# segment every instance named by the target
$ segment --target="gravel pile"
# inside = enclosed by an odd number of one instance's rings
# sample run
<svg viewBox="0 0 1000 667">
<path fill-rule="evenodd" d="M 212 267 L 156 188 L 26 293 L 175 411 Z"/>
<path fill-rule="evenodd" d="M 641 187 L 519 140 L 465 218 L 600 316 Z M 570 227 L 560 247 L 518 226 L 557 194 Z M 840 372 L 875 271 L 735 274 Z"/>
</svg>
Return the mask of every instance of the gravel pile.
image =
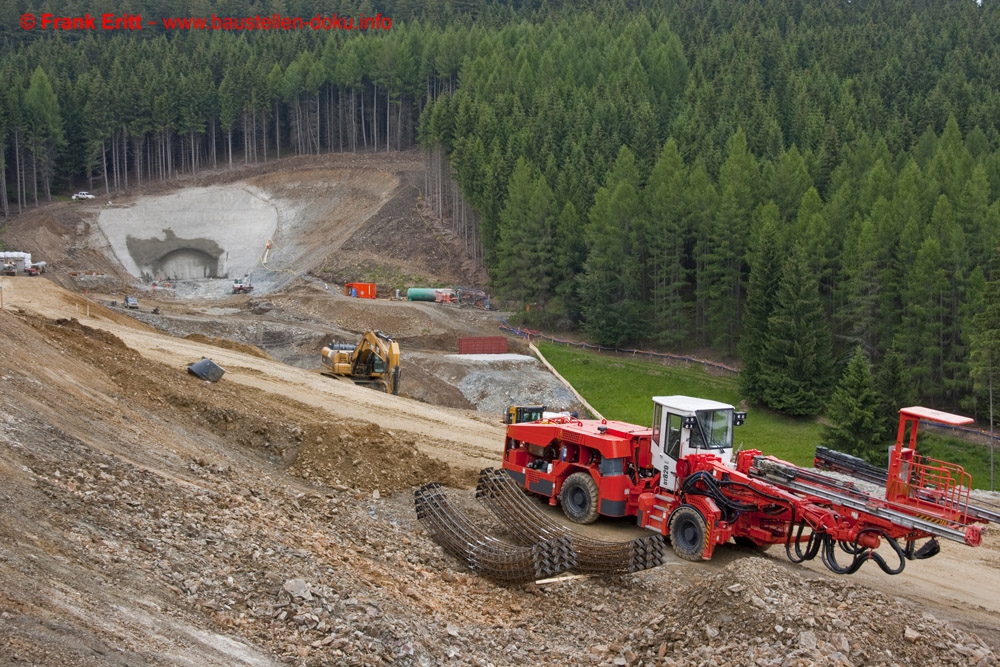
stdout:
<svg viewBox="0 0 1000 667">
<path fill-rule="evenodd" d="M 626 651 L 635 663 L 671 665 L 717 664 L 773 666 L 812 665 L 846 666 L 869 665 L 996 665 L 998 660 L 990 647 L 977 636 L 957 630 L 949 624 L 844 579 L 805 579 L 767 558 L 749 557 L 736 561 L 708 581 L 671 590 L 655 618 L 631 636 L 636 645 Z"/>
</svg>

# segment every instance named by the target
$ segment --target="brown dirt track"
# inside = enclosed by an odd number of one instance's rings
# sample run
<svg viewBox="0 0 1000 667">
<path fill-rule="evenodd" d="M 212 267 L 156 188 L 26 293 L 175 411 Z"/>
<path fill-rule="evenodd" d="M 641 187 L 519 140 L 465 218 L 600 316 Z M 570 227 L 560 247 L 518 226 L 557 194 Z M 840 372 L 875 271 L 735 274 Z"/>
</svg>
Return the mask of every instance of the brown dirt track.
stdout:
<svg viewBox="0 0 1000 667">
<path fill-rule="evenodd" d="M 656 570 L 608 580 L 580 579 L 547 586 L 501 587 L 472 575 L 430 541 L 413 515 L 411 489 L 427 481 L 443 481 L 456 501 L 477 514 L 469 489 L 479 469 L 498 464 L 503 438 L 498 416 L 460 408 L 455 388 L 413 375 L 413 398 L 379 395 L 267 357 L 247 335 L 218 336 L 268 318 L 300 319 L 303 355 L 313 354 L 312 323 L 327 320 L 348 333 L 374 325 L 401 331 L 412 347 L 430 352 L 450 349 L 458 335 L 490 331 L 491 323 L 461 312 L 398 302 L 361 303 L 331 297 L 318 285 L 297 283 L 279 293 L 200 304 L 165 298 L 158 302 L 165 314 L 203 323 L 198 333 L 174 337 L 100 302 L 133 288 L 130 279 L 96 249 L 82 246 L 87 219 L 66 203 L 28 213 L 11 224 L 3 239 L 48 260 L 55 270 L 41 278 L 0 278 L 0 503 L 0 664 L 78 665 L 387 664 L 414 665 L 995 664 L 1000 641 L 1000 538 L 991 532 L 978 550 L 944 542 L 942 554 L 890 578 L 868 565 L 853 577 L 833 577 L 821 567 L 790 566 L 778 548 L 761 555 L 723 547 L 711 563 L 692 564 L 674 559 Z M 315 259 L 320 280 L 375 260 L 410 272 L 441 270 L 448 281 L 476 279 L 441 246 L 448 233 L 416 215 L 416 203 L 390 198 L 398 209 L 358 228 L 339 253 Z M 409 156 L 346 158 L 337 168 L 386 169 L 419 183 L 419 161 Z M 397 243 L 354 253 L 348 243 L 390 223 L 414 231 L 423 225 L 431 238 L 415 244 L 411 235 L 378 234 Z M 223 380 L 212 385 L 187 374 L 186 367 L 207 355 L 227 370 Z M 98 294 L 85 295 L 73 271 L 105 273 Z M 289 171 L 309 169 L 305 161 L 289 161 Z M 226 173 L 202 178 L 224 182 Z"/>
</svg>

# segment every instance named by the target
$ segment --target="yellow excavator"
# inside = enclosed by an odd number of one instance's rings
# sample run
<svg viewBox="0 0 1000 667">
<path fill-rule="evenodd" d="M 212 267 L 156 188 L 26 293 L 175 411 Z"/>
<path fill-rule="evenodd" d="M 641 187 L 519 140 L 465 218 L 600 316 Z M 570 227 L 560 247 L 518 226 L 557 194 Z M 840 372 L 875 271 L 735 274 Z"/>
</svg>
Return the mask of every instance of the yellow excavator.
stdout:
<svg viewBox="0 0 1000 667">
<path fill-rule="evenodd" d="M 356 345 L 340 343 L 332 343 L 321 350 L 322 362 L 326 369 L 323 374 L 352 380 L 356 384 L 379 389 L 384 392 L 398 395 L 400 374 L 400 350 L 397 342 L 381 331 L 367 331 Z"/>
</svg>

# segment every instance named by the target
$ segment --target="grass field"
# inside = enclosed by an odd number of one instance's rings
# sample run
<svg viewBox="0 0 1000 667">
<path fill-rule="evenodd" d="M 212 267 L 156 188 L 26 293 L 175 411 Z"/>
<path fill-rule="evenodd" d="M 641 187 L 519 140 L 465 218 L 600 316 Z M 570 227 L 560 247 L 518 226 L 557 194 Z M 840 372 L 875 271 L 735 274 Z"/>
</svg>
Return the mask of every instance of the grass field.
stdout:
<svg viewBox="0 0 1000 667">
<path fill-rule="evenodd" d="M 552 343 L 538 342 L 537 346 L 544 356 L 604 418 L 651 426 L 653 396 L 685 395 L 711 399 L 739 406 L 741 400 L 735 375 L 692 364 L 664 365 L 655 361 L 604 354 Z M 820 444 L 822 426 L 817 419 L 796 419 L 763 409 L 750 408 L 744 425 L 736 428 L 734 440 L 737 448 L 756 449 L 801 466 L 812 467 L 815 448 Z M 962 465 L 973 476 L 973 488 L 989 489 L 990 484 L 989 451 L 987 447 L 950 438 L 935 436 L 925 439 L 923 429 L 919 451 L 928 456 Z"/>
</svg>

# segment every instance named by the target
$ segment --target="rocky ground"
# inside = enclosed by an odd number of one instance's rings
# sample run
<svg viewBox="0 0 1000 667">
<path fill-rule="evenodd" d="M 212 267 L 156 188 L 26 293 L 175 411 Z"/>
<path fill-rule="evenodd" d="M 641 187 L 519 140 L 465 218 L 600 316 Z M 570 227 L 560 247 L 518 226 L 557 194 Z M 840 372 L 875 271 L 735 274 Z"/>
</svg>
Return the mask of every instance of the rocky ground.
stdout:
<svg viewBox="0 0 1000 667">
<path fill-rule="evenodd" d="M 139 315 L 103 305 L 138 286 L 100 250 L 89 246 L 86 215 L 64 203 L 15 219 L 3 236 L 56 265 L 45 278 L 0 278 L 5 304 L 0 313 L 0 498 L 0 664 L 73 665 L 906 665 L 995 664 L 1000 638 L 1000 540 L 991 532 L 979 550 L 947 543 L 942 554 L 891 578 L 868 566 L 851 578 L 788 563 L 779 547 L 763 552 L 721 546 L 712 562 L 694 564 L 671 557 L 659 568 L 620 578 L 580 578 L 508 588 L 480 578 L 443 552 L 427 535 L 413 512 L 413 488 L 430 481 L 444 482 L 450 498 L 480 522 L 490 521 L 471 491 L 479 468 L 498 463 L 503 441 L 497 408 L 510 398 L 558 399 L 557 387 L 519 355 L 492 363 L 452 357 L 458 336 L 496 332 L 491 315 L 433 304 L 352 300 L 330 291 L 336 272 L 417 252 L 410 239 L 375 253 L 341 248 L 277 292 L 207 300 L 144 293 Z M 319 376 L 311 362 L 325 338 L 354 336 L 370 326 L 394 331 L 404 345 L 404 394 L 394 398 Z M 396 196 L 393 210 L 376 224 L 434 228 Z M 228 370 L 219 383 L 201 382 L 185 370 L 206 355 Z M 375 165 L 419 182 L 417 166 L 406 156 Z M 612 522 L 591 528 L 597 534 L 631 536 L 635 529 Z M 365 223 L 350 238 L 401 238 Z M 103 278 L 82 288 L 79 273 L 98 266 Z M 458 264 L 456 282 L 475 279 Z M 441 229 L 431 239 L 436 248 L 447 234 Z"/>
</svg>

